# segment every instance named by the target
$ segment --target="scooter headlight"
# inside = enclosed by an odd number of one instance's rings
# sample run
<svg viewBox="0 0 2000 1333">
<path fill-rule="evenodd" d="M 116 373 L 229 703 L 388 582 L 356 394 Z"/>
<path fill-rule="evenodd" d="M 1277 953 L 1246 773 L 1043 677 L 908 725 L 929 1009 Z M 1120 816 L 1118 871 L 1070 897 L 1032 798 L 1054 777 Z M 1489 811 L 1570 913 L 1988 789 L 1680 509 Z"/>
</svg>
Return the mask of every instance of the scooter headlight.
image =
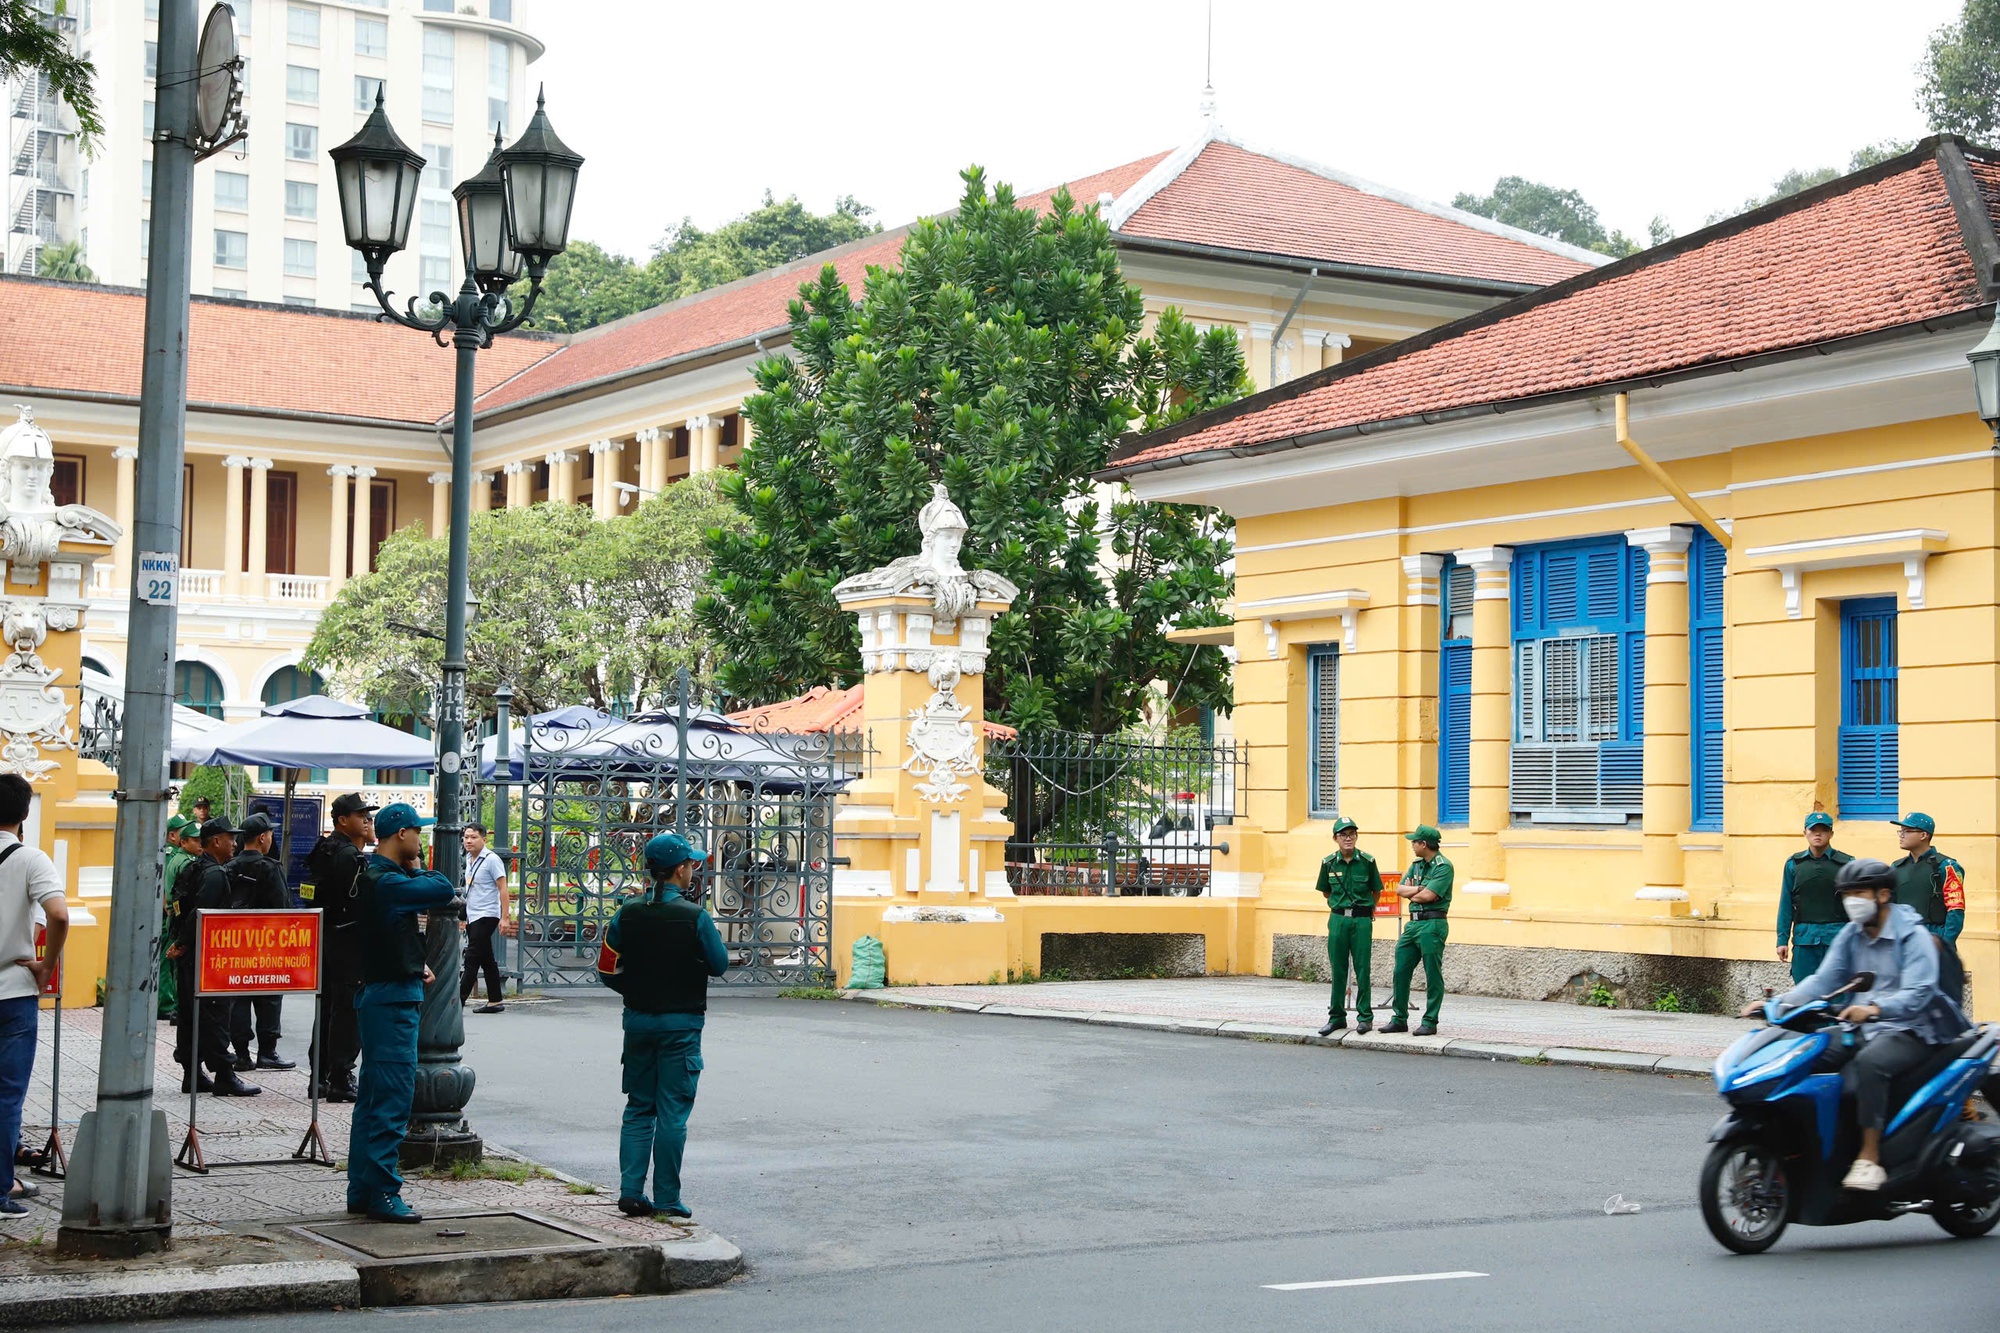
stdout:
<svg viewBox="0 0 2000 1333">
<path fill-rule="evenodd" d="M 1801 1039 L 1782 1044 L 1769 1058 L 1730 1076 L 1724 1091 L 1735 1090 L 1789 1072 L 1810 1055 L 1811 1043 Z"/>
</svg>

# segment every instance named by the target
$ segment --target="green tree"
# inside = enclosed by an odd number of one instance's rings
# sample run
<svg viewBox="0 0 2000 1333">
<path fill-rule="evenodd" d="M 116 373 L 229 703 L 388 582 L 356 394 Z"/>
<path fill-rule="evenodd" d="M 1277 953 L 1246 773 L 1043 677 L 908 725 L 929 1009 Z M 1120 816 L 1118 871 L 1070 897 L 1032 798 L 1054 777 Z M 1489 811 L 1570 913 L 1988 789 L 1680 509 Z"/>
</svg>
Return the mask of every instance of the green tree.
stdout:
<svg viewBox="0 0 2000 1333">
<path fill-rule="evenodd" d="M 872 269 L 858 305 L 828 265 L 791 306 L 791 354 L 761 361 L 745 412 L 758 430 L 737 471 L 719 483 L 748 526 L 712 537 L 714 594 L 701 600 L 700 615 L 724 650 L 717 680 L 731 696 L 762 703 L 860 674 L 858 631 L 830 594 L 837 580 L 918 550 L 917 512 L 940 479 L 969 520 L 965 564 L 997 571 L 1021 587 L 1011 613 L 995 624 L 984 682 L 987 712 L 1022 728 L 1115 732 L 1135 721 L 1151 682 L 1168 681 L 1177 705 L 1228 703 L 1228 669 L 1220 654 L 1168 642 L 1165 631 L 1179 624 L 1222 623 L 1231 547 L 1227 522 L 1209 509 L 1135 502 L 1090 480 L 1129 427 L 1152 428 L 1236 398 L 1248 388 L 1240 347 L 1227 328 L 1200 333 L 1170 308 L 1145 339 L 1142 292 L 1124 280 L 1107 222 L 1059 190 L 1044 213 L 1017 206 L 1007 185 L 990 190 L 975 166 L 955 214 L 915 224 L 901 249 L 901 267 Z"/>
<path fill-rule="evenodd" d="M 1958 134 L 1980 142 L 1991 142 L 2000 123 L 2000 0 L 1965 0 L 1959 21 L 1941 26 L 1929 39 L 1925 61 L 1919 66 L 1920 82 L 1917 100 L 1933 132 Z"/>
<path fill-rule="evenodd" d="M 81 145 L 87 148 L 101 136 L 103 128 L 94 96 L 94 67 L 90 60 L 74 51 L 54 20 L 69 16 L 69 0 L 56 0 L 46 6 L 38 0 L 0 0 L 0 82 L 13 80 L 36 71 L 46 78 L 52 90 L 71 108 L 77 120 Z"/>
<path fill-rule="evenodd" d="M 708 533 L 737 521 L 708 478 L 697 478 L 674 485 L 627 515 L 600 522 L 584 505 L 546 504 L 473 515 L 469 583 L 478 610 L 468 633 L 468 695 L 480 711 L 490 710 L 493 690 L 503 681 L 512 686 L 523 715 L 583 701 L 607 711 L 619 699 L 633 704 L 657 700 L 682 666 L 705 680 L 712 668 L 712 653 L 692 610 L 706 578 Z M 339 693 L 428 719 L 443 643 L 400 626 L 441 630 L 448 543 L 413 526 L 394 533 L 377 554 L 377 571 L 349 582 L 322 618 L 305 656 L 309 669 L 320 670 Z"/>
<path fill-rule="evenodd" d="M 58 245 L 46 245 L 40 248 L 36 264 L 37 276 L 83 283 L 95 283 L 97 278 L 94 272 L 84 261 L 81 241 L 75 240 Z"/>
<path fill-rule="evenodd" d="M 668 230 L 644 265 L 587 241 L 575 243 L 551 265 L 535 318 L 540 326 L 559 331 L 579 331 L 772 268 L 879 231 L 871 209 L 850 197 L 841 197 L 830 214 L 813 214 L 792 195 L 779 202 L 767 190 L 762 206 L 712 231 L 704 231 L 687 218 Z"/>
<path fill-rule="evenodd" d="M 1606 231 L 1595 208 L 1575 189 L 1561 189 L 1517 176 L 1499 177 L 1491 194 L 1483 196 L 1463 192 L 1454 198 L 1452 206 L 1515 227 L 1618 258 L 1646 247 L 1619 231 Z M 1663 217 L 1657 216 L 1649 223 L 1649 244 L 1656 245 L 1672 238 L 1674 232 Z"/>
</svg>

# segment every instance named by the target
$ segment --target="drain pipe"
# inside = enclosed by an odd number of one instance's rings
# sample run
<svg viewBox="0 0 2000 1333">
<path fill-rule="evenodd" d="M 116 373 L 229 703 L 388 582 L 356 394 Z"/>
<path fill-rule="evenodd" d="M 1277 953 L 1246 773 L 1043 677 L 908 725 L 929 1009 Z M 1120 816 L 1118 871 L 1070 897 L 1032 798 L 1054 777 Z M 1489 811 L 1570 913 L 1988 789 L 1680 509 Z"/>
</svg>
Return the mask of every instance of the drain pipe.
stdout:
<svg viewBox="0 0 2000 1333">
<path fill-rule="evenodd" d="M 1682 487 L 1649 455 L 1629 435 L 1628 394 L 1620 393 L 1615 396 L 1615 433 L 1617 442 L 1634 460 L 1637 464 L 1663 488 L 1726 550 L 1730 548 L 1730 536 L 1713 516 Z"/>
<path fill-rule="evenodd" d="M 1272 335 L 1268 387 L 1276 387 L 1278 348 L 1279 343 L 1306 297 L 1318 275 L 1318 271 L 1316 267 L 1309 270 L 1307 275 L 1284 317 Z"/>
</svg>

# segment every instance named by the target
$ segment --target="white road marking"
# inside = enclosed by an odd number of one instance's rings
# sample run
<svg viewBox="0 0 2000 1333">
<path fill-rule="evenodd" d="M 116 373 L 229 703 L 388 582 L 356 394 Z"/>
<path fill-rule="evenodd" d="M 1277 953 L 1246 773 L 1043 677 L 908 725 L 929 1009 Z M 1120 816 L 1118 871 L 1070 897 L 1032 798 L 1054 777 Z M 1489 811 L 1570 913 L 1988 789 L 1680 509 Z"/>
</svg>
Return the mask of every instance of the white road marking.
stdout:
<svg viewBox="0 0 2000 1333">
<path fill-rule="evenodd" d="M 1265 1284 L 1263 1289 L 1278 1291 L 1294 1291 L 1394 1284 L 1488 1277 L 1487 1273 L 1471 1271 L 1451 1271 L 1430 1273 L 1356 1278 L 1279 1284 Z"/>
</svg>

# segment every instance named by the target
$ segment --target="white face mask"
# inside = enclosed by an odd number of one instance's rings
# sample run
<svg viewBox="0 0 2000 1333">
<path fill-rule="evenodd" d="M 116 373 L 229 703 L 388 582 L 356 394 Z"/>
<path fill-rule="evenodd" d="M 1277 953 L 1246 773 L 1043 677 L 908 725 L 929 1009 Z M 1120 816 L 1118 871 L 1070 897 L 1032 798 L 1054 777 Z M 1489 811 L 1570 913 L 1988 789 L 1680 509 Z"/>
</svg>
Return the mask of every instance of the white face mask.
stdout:
<svg viewBox="0 0 2000 1333">
<path fill-rule="evenodd" d="M 1859 924 L 1867 924 L 1876 917 L 1879 905 L 1875 898 L 1858 895 L 1847 895 L 1842 897 L 1842 905 L 1850 921 Z"/>
</svg>

